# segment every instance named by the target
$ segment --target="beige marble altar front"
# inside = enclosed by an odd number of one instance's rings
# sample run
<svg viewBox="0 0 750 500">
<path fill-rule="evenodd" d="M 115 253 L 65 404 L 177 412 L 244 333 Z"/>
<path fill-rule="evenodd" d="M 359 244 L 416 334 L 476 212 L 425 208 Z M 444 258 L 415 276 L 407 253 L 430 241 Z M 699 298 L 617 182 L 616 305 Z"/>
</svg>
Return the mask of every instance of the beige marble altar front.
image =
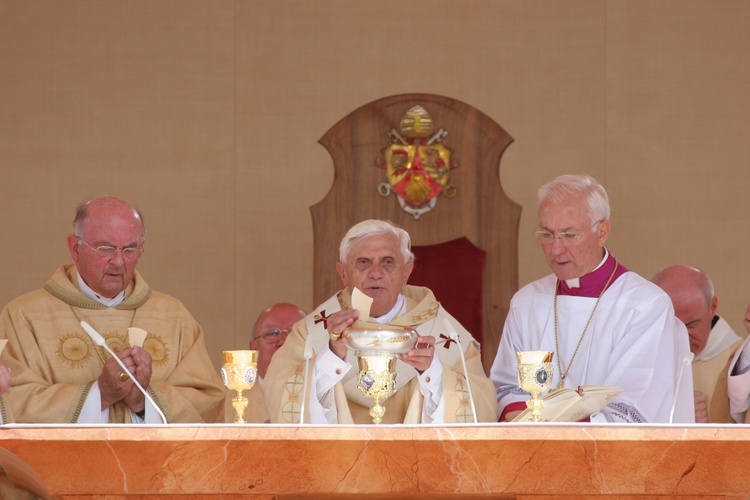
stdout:
<svg viewBox="0 0 750 500">
<path fill-rule="evenodd" d="M 228 498 L 251 495 L 257 498 L 466 498 L 514 498 L 571 495 L 586 497 L 687 497 L 746 498 L 750 490 L 750 476 L 745 455 L 750 451 L 750 426 L 600 426 L 589 424 L 508 424 L 464 426 L 359 426 L 297 427 L 253 425 L 70 427 L 6 426 L 0 429 L 0 446 L 16 454 L 38 474 L 53 498 L 75 499 L 92 498 L 171 498 L 182 494 L 194 497 Z"/>
</svg>

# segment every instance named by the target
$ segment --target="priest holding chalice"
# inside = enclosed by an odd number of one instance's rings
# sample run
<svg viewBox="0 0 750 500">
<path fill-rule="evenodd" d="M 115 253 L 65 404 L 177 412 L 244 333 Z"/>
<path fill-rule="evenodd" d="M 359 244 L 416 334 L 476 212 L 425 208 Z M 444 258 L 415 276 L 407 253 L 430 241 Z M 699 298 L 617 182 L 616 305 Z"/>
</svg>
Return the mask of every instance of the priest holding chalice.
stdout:
<svg viewBox="0 0 750 500">
<path fill-rule="evenodd" d="M 409 233 L 387 221 L 366 220 L 352 227 L 342 239 L 337 269 L 344 287 L 293 327 L 284 345 L 273 358 L 262 387 L 271 422 L 283 423 L 341 424 L 448 423 L 495 422 L 497 405 L 492 384 L 483 372 L 478 342 L 440 304 L 428 288 L 406 285 L 414 263 Z M 380 392 L 375 405 L 371 390 L 378 381 L 378 373 L 371 374 L 361 362 L 368 352 L 389 358 L 388 365 L 393 372 L 389 390 Z M 382 414 L 376 418 L 372 413 L 374 406 L 382 406 Z M 365 332 L 373 335 L 368 341 Z"/>
</svg>

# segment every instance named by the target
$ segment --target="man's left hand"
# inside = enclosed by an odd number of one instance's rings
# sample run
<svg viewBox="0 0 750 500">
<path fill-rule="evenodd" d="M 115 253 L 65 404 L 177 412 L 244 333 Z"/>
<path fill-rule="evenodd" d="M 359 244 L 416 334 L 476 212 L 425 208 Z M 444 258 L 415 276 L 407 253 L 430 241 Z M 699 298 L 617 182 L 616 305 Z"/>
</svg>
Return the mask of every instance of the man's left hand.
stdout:
<svg viewBox="0 0 750 500">
<path fill-rule="evenodd" d="M 400 359 L 414 368 L 421 373 L 428 369 L 430 366 L 434 357 L 434 348 L 436 340 L 434 336 L 419 336 L 414 348 L 408 352 L 400 355 Z"/>
</svg>

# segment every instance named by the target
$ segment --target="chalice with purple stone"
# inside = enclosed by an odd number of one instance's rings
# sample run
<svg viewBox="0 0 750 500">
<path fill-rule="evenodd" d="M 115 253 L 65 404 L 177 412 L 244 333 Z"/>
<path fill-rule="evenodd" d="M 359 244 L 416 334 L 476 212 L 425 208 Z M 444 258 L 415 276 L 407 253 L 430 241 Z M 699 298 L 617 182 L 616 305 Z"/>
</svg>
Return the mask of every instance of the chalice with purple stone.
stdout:
<svg viewBox="0 0 750 500">
<path fill-rule="evenodd" d="M 357 376 L 358 386 L 363 395 L 373 398 L 375 403 L 370 409 L 369 413 L 375 424 L 381 423 L 386 409 L 380 404 L 381 400 L 385 399 L 395 392 L 396 374 L 395 366 L 399 355 L 413 349 L 417 341 L 418 333 L 414 328 L 367 322 L 358 322 L 344 331 L 343 336 L 349 337 L 347 347 L 353 351 L 358 360 L 358 366 L 359 370 Z"/>
<path fill-rule="evenodd" d="M 530 422 L 541 422 L 540 416 L 543 403 L 539 398 L 539 394 L 548 390 L 551 384 L 553 373 L 553 368 L 551 363 L 553 356 L 553 352 L 543 351 L 524 351 L 517 352 L 518 366 L 518 378 L 521 389 L 531 394 L 532 398 L 526 401 L 527 408 L 531 410 Z"/>
</svg>

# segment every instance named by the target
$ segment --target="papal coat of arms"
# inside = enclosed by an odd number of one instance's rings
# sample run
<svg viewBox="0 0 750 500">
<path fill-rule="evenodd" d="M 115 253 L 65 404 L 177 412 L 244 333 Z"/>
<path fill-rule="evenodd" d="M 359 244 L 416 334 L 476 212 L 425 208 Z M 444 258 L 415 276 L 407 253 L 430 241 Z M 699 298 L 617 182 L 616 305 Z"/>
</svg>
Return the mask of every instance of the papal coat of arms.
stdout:
<svg viewBox="0 0 750 500">
<path fill-rule="evenodd" d="M 380 183 L 377 188 L 382 197 L 388 196 L 393 190 L 402 209 L 417 219 L 422 215 L 435 207 L 439 194 L 451 198 L 456 195 L 456 187 L 449 183 L 450 171 L 458 166 L 451 158 L 452 151 L 441 142 L 449 133 L 442 128 L 433 135 L 433 121 L 426 109 L 418 104 L 407 111 L 400 121 L 400 133 L 393 129 L 388 133 L 393 143 L 381 151 L 382 155 L 376 161 L 376 166 L 386 169 L 387 182 Z"/>
</svg>

